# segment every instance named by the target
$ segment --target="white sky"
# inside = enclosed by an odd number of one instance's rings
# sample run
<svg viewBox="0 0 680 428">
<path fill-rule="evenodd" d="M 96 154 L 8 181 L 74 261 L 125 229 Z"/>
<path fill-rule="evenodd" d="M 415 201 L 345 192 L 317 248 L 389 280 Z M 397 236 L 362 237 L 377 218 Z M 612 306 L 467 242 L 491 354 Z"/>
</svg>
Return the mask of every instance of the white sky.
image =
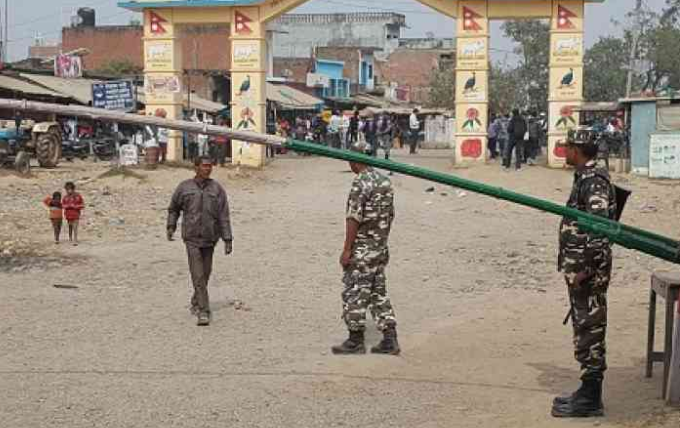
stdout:
<svg viewBox="0 0 680 428">
<path fill-rule="evenodd" d="M 59 40 L 60 28 L 69 23 L 69 18 L 78 7 L 91 7 L 96 9 L 98 25 L 113 24 L 125 24 L 137 15 L 117 7 L 117 0 L 7 0 L 9 4 L 9 44 L 10 61 L 26 57 L 28 47 L 33 41 L 36 35 L 40 34 L 49 41 Z M 377 11 L 392 11 L 405 14 L 409 28 L 405 30 L 405 37 L 424 37 L 426 32 L 432 32 L 438 37 L 453 37 L 453 21 L 423 6 L 414 0 L 311 0 L 307 4 L 297 9 L 296 12 L 315 13 Z M 602 36 L 621 33 L 619 29 L 611 25 L 611 19 L 624 20 L 626 12 L 633 8 L 635 0 L 607 0 L 602 4 L 593 4 L 588 6 L 586 12 L 586 33 L 588 46 Z M 512 49 L 512 44 L 502 38 L 498 22 L 493 27 L 491 47 L 501 51 Z M 659 11 L 666 0 L 643 0 L 646 6 Z M 502 57 L 502 53 L 495 53 L 496 58 Z M 4 16 L 4 3 L 0 0 Z"/>
</svg>

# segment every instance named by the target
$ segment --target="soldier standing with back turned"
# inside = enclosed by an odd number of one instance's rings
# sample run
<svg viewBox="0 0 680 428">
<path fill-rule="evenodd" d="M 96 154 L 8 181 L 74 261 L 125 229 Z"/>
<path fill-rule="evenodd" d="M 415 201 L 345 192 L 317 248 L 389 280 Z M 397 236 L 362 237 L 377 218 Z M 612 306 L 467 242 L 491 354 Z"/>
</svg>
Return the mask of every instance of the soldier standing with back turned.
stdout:
<svg viewBox="0 0 680 428">
<path fill-rule="evenodd" d="M 607 237 L 586 233 L 579 229 L 576 220 L 564 217 L 560 227 L 559 270 L 564 273 L 570 298 L 576 360 L 581 364 L 581 387 L 569 396 L 555 398 L 551 414 L 556 417 L 586 417 L 603 416 L 602 387 L 606 365 L 605 355 L 606 351 L 605 339 L 607 323 L 607 294 L 612 268 L 612 254 L 611 245 Z M 571 131 L 568 138 L 567 153 L 567 163 L 575 168 L 573 188 L 567 206 L 595 215 L 612 219 L 616 218 L 616 195 L 607 170 L 596 164 L 597 148 L 595 137 L 590 131 Z"/>
<path fill-rule="evenodd" d="M 386 281 L 385 270 L 389 260 L 388 240 L 394 215 L 394 196 L 390 179 L 365 164 L 350 162 L 350 167 L 356 175 L 348 199 L 346 213 L 346 235 L 344 249 L 340 258 L 340 263 L 344 270 L 342 299 L 343 303 L 343 318 L 349 331 L 349 338 L 340 345 L 331 347 L 334 354 L 365 354 L 364 337 L 366 313 L 369 308 L 378 328 L 385 336 L 378 345 L 371 348 L 371 353 L 398 355 L 400 350 L 397 338 L 395 314 L 386 290 Z M 368 149 L 366 143 L 356 142 L 349 148 L 353 151 L 366 154 Z"/>
</svg>

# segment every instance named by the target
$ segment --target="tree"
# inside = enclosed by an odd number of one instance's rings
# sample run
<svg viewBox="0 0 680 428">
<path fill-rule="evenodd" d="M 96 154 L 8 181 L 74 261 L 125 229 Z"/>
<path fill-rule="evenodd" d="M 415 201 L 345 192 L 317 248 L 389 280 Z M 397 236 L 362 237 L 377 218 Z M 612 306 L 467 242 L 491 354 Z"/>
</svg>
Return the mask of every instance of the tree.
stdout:
<svg viewBox="0 0 680 428">
<path fill-rule="evenodd" d="M 644 10 L 629 14 L 629 17 L 635 17 L 635 22 L 624 29 L 624 37 L 627 42 L 632 42 L 635 33 L 639 36 L 636 48 L 635 57 L 638 63 L 634 71 L 638 74 L 635 84 L 635 91 L 640 91 L 644 93 L 651 92 L 655 93 L 671 87 L 680 88 L 680 45 L 678 41 L 680 37 L 680 0 L 666 0 L 666 6 L 660 14 L 648 10 Z"/>
<path fill-rule="evenodd" d="M 666 8 L 662 11 L 661 22 L 663 24 L 667 23 L 672 25 L 677 24 L 680 19 L 680 0 L 666 0 Z"/>
<path fill-rule="evenodd" d="M 455 110 L 455 65 L 451 61 L 441 62 L 438 68 L 433 69 L 430 78 L 430 89 L 427 103 L 427 107 L 434 108 L 442 108 L 450 110 Z"/>
<path fill-rule="evenodd" d="M 630 51 L 630 45 L 623 38 L 609 37 L 603 37 L 587 51 L 584 58 L 585 72 L 585 78 L 584 85 L 585 99 L 589 101 L 615 101 L 625 96 L 627 77 L 628 57 L 625 53 Z"/>
<path fill-rule="evenodd" d="M 501 114 L 507 114 L 511 112 L 513 108 L 522 105 L 526 100 L 526 96 L 522 88 L 520 68 L 512 68 L 505 64 L 496 63 L 491 65 L 489 76 L 490 104 L 489 107 L 492 113 Z"/>
<path fill-rule="evenodd" d="M 121 60 L 111 60 L 107 62 L 104 66 L 94 71 L 97 74 L 113 77 L 137 76 L 143 72 L 142 68 L 137 66 L 129 60 L 125 59 Z"/>
<path fill-rule="evenodd" d="M 540 111 L 547 111 L 547 98 L 549 83 L 550 31 L 549 23 L 538 20 L 525 20 L 523 21 L 509 21 L 503 24 L 502 29 L 505 36 L 513 39 L 519 45 L 514 50 L 521 58 L 518 70 L 520 90 L 524 91 L 525 98 L 524 103 L 515 107 Z"/>
<path fill-rule="evenodd" d="M 649 67 L 646 73 L 646 77 L 643 91 L 646 90 L 656 91 L 664 89 L 666 85 L 677 89 L 680 88 L 680 29 L 669 24 L 665 24 L 655 29 L 649 34 L 649 43 L 646 58 L 649 62 Z"/>
</svg>

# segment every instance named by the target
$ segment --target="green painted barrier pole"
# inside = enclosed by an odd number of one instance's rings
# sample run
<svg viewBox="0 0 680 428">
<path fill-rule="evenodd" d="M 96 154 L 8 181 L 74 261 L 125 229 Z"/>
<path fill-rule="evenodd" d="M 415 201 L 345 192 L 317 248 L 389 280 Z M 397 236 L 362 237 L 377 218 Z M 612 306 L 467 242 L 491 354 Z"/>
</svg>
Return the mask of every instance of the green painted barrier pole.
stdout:
<svg viewBox="0 0 680 428">
<path fill-rule="evenodd" d="M 318 144 L 289 140 L 283 145 L 288 149 L 298 152 L 307 153 L 342 160 L 358 162 L 379 168 L 463 189 L 551 213 L 556 215 L 575 219 L 581 229 L 587 232 L 606 236 L 613 242 L 626 248 L 633 249 L 670 262 L 680 264 L 680 242 L 651 232 L 629 226 L 597 216 L 541 199 L 469 180 L 443 173 L 388 160 L 380 159 L 354 152 L 330 148 Z"/>
</svg>

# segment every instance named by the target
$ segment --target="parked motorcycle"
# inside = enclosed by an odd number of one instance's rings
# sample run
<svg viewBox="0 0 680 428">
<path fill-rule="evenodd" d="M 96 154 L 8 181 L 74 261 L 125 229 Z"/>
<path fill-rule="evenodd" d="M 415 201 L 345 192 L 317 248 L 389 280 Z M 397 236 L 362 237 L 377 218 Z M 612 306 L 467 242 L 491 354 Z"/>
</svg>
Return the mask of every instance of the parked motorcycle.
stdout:
<svg viewBox="0 0 680 428">
<path fill-rule="evenodd" d="M 65 140 L 62 145 L 62 156 L 68 161 L 72 161 L 77 158 L 80 159 L 85 159 L 93 155 L 95 160 L 108 161 L 113 159 L 117 156 L 116 145 L 116 139 L 112 136 L 101 136 L 80 138 L 76 141 L 72 140 Z M 122 139 L 118 141 L 121 146 L 129 141 L 126 139 Z"/>
</svg>

